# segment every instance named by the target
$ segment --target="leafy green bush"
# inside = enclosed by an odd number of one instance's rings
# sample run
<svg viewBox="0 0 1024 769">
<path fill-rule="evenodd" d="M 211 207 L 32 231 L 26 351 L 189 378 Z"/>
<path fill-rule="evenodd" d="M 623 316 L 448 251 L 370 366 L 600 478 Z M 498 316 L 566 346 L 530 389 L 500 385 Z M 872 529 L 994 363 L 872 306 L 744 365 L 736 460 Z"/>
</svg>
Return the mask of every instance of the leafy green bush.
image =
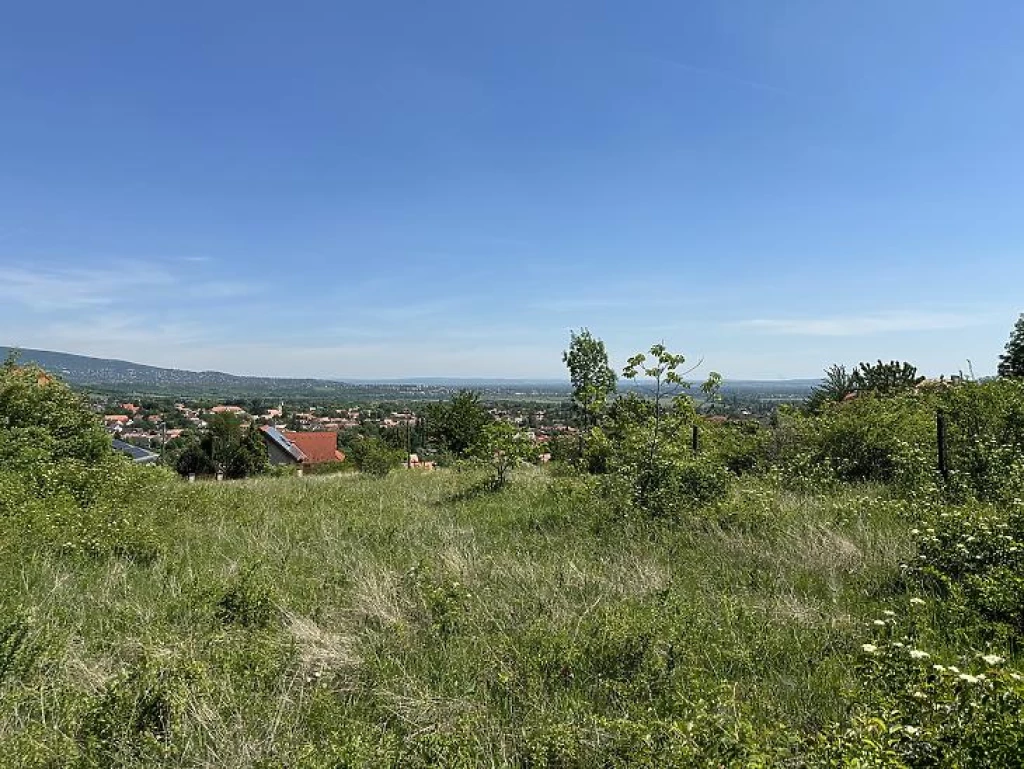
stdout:
<svg viewBox="0 0 1024 769">
<path fill-rule="evenodd" d="M 858 669 L 860 683 L 856 692 L 851 693 L 852 705 L 848 721 L 823 730 L 810 754 L 817 758 L 808 763 L 847 766 L 1021 766 L 1024 762 L 1024 725 L 1019 718 L 1024 705 L 1024 676 L 1005 666 L 1003 656 L 979 652 L 953 660 L 937 657 L 924 648 L 917 637 L 913 615 L 924 604 L 922 598 L 908 606 L 909 619 L 888 616 L 874 620 L 875 637 L 861 647 Z"/>
<path fill-rule="evenodd" d="M 950 466 L 952 471 L 951 491 L 961 497 L 972 497 L 987 501 L 1010 503 L 1024 493 L 1024 379 L 999 379 L 979 383 L 971 382 L 944 389 L 938 395 L 939 405 L 946 414 Z"/>
<path fill-rule="evenodd" d="M 392 448 L 383 440 L 373 437 L 362 437 L 353 442 L 351 449 L 351 458 L 356 467 L 362 472 L 377 477 L 384 477 L 393 469 L 401 465 L 405 456 L 403 452 Z"/>
<path fill-rule="evenodd" d="M 769 436 L 769 431 L 761 426 L 757 421 L 727 422 L 723 424 L 716 424 L 707 420 L 699 420 L 698 425 L 701 452 L 710 458 L 722 464 L 736 475 L 740 475 L 757 471 L 764 465 L 767 451 L 766 446 Z"/>
<path fill-rule="evenodd" d="M 840 479 L 849 481 L 899 482 L 916 486 L 932 476 L 934 469 L 935 416 L 931 402 L 913 395 L 885 398 L 863 393 L 858 399 L 825 408 L 816 421 L 815 449 L 819 460 L 830 464 Z"/>
<path fill-rule="evenodd" d="M 677 518 L 693 511 L 722 502 L 727 497 L 733 477 L 725 467 L 707 458 L 675 459 L 657 455 L 652 461 L 643 464 L 621 466 L 617 472 L 619 484 L 628 489 L 632 504 L 638 509 L 653 517 Z"/>
<path fill-rule="evenodd" d="M 917 503 L 920 519 L 911 531 L 918 547 L 918 556 L 907 572 L 926 585 L 934 585 L 954 604 L 999 628 L 998 635 L 1024 640 L 1024 503 L 1018 501 L 1009 512 L 976 503 L 958 506 Z"/>
<path fill-rule="evenodd" d="M 18 367 L 9 362 L 0 369 L 0 536 L 25 548 L 42 547 L 60 552 L 93 555 L 119 555 L 149 562 L 157 553 L 156 537 L 151 523 L 152 511 L 143 504 L 147 490 L 165 476 L 161 469 L 141 467 L 112 451 L 110 440 L 95 416 L 66 385 L 34 367 Z"/>
</svg>

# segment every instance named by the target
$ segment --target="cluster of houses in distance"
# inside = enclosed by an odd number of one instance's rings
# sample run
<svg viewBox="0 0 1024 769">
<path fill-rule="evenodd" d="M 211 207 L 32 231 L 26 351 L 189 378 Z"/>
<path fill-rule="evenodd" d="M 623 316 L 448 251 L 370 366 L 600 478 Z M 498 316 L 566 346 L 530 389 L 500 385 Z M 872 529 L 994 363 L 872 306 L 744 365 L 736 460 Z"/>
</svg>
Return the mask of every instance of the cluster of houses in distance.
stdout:
<svg viewBox="0 0 1024 769">
<path fill-rule="evenodd" d="M 369 428 L 377 431 L 414 430 L 422 418 L 409 407 L 382 408 L 380 404 L 347 407 L 307 406 L 286 411 L 284 402 L 275 407 L 246 407 L 230 404 L 172 403 L 120 401 L 109 400 L 94 405 L 114 441 L 115 448 L 129 454 L 137 462 L 157 462 L 164 447 L 176 440 L 203 433 L 217 415 L 227 414 L 262 431 L 272 465 L 293 464 L 301 467 L 329 462 L 345 462 L 345 453 L 338 447 L 340 433 L 363 433 Z M 575 431 L 564 420 L 532 405 L 520 408 L 505 406 L 490 408 L 492 417 L 517 425 L 538 444 L 546 444 L 553 435 Z M 411 468 L 432 469 L 435 463 L 422 459 L 410 445 L 406 465 Z M 541 452 L 542 461 L 551 457 L 545 450 Z"/>
</svg>

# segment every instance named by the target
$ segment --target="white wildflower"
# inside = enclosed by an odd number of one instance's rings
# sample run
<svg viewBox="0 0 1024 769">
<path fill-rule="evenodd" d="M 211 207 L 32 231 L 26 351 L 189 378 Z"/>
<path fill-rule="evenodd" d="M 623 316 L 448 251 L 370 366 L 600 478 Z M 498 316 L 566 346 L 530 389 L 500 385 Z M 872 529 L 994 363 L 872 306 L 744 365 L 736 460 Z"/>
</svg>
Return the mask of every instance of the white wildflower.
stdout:
<svg viewBox="0 0 1024 769">
<path fill-rule="evenodd" d="M 888 617 L 895 617 L 897 613 L 891 610 L 884 610 L 882 614 Z"/>
<path fill-rule="evenodd" d="M 916 597 L 912 597 L 909 602 L 910 604 L 915 605 L 923 605 L 926 603 L 923 599 Z"/>
<path fill-rule="evenodd" d="M 883 626 L 886 624 L 884 620 L 879 619 L 875 619 L 872 624 L 876 626 Z"/>
<path fill-rule="evenodd" d="M 976 683 L 980 681 L 979 677 L 964 673 L 959 674 L 959 679 L 964 681 L 968 683 Z"/>
<path fill-rule="evenodd" d="M 1005 661 L 1004 658 L 994 654 L 989 654 L 987 655 L 981 655 L 981 659 L 987 664 L 991 666 L 997 665 Z"/>
<path fill-rule="evenodd" d="M 864 643 L 861 648 L 865 652 L 871 654 L 875 653 L 879 649 L 876 645 L 869 643 Z"/>
<path fill-rule="evenodd" d="M 913 659 L 926 659 L 930 657 L 930 654 L 924 651 L 916 649 L 912 649 L 909 653 Z"/>
</svg>

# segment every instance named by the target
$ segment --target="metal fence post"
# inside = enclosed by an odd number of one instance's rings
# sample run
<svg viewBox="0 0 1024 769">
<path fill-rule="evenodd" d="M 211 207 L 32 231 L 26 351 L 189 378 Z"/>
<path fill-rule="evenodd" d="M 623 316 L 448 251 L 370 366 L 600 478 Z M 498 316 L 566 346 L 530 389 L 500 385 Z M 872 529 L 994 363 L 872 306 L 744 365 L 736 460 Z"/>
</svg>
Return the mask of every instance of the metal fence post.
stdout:
<svg viewBox="0 0 1024 769">
<path fill-rule="evenodd" d="M 942 409 L 938 409 L 936 415 L 936 427 L 938 470 L 945 483 L 949 483 L 949 474 L 947 448 L 947 434 L 946 415 Z"/>
</svg>

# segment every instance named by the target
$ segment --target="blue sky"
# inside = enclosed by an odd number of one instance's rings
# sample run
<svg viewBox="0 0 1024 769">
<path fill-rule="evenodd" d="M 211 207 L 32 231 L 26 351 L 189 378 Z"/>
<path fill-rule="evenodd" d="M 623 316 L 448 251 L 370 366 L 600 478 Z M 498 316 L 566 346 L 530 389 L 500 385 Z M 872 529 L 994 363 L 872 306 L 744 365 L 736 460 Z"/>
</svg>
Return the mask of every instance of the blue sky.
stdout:
<svg viewBox="0 0 1024 769">
<path fill-rule="evenodd" d="M 179 367 L 294 376 L 560 376 L 568 329 L 586 326 L 605 340 L 616 363 L 657 340 L 735 379 L 815 376 L 830 363 L 899 357 L 934 375 L 967 367 L 990 374 L 1024 299 L 1024 5 L 1014 2 L 551 2 L 40 2 L 7 7 L 0 35 L 0 344 L 68 351 Z"/>
</svg>

